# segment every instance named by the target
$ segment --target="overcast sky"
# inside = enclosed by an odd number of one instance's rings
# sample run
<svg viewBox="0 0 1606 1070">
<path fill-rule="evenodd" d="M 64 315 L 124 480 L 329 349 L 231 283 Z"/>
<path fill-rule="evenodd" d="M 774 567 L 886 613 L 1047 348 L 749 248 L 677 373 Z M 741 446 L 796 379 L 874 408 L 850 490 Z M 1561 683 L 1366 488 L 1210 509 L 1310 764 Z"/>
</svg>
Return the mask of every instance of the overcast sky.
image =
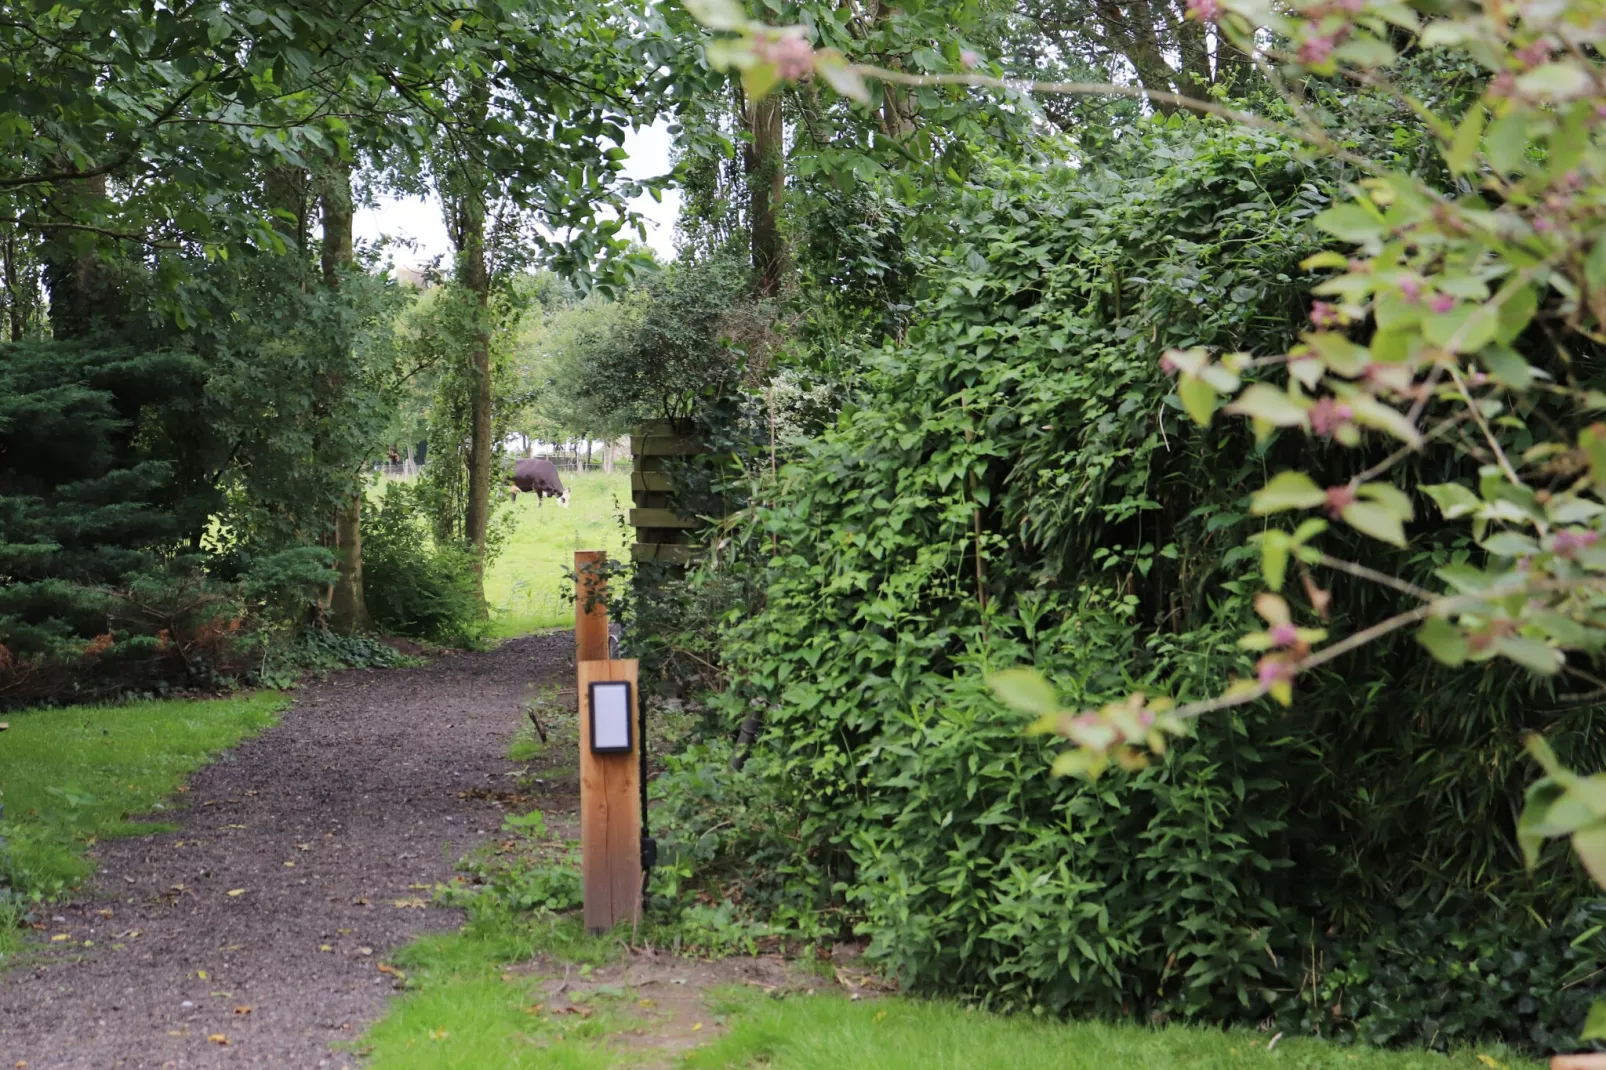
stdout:
<svg viewBox="0 0 1606 1070">
<path fill-rule="evenodd" d="M 354 220 L 355 235 L 359 240 L 374 241 L 384 235 L 411 239 L 418 244 L 417 251 L 395 250 L 393 258 L 399 266 L 419 266 L 439 254 L 443 264 L 449 264 L 452 252 L 438 201 L 434 199 L 383 198 L 376 208 L 358 208 Z M 625 171 L 628 177 L 641 179 L 665 175 L 670 169 L 671 138 L 663 121 L 626 136 L 625 148 L 628 154 Z M 674 230 L 680 207 L 680 191 L 667 191 L 660 204 L 648 196 L 637 197 L 632 206 L 647 219 L 649 245 L 665 260 L 674 255 Z"/>
</svg>

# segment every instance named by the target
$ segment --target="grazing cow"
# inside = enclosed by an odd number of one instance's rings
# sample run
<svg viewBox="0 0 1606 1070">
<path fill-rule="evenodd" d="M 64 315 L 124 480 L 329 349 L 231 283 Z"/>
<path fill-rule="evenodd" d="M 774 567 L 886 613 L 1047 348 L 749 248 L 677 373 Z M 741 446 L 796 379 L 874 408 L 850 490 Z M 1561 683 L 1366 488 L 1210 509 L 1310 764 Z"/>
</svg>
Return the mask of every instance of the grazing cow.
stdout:
<svg viewBox="0 0 1606 1070">
<path fill-rule="evenodd" d="M 556 468 L 550 461 L 539 458 L 525 458 L 517 461 L 512 479 L 512 487 L 515 501 L 519 492 L 534 493 L 538 496 L 538 506 L 548 495 L 556 498 L 562 507 L 569 506 L 569 492 L 564 488 Z"/>
</svg>

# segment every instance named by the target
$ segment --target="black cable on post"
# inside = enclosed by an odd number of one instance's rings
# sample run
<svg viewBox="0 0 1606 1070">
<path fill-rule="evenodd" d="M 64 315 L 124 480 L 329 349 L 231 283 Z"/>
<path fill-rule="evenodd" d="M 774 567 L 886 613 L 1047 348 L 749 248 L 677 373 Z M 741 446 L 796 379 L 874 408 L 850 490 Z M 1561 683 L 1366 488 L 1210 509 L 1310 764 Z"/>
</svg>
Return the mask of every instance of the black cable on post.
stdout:
<svg viewBox="0 0 1606 1070">
<path fill-rule="evenodd" d="M 641 808 L 641 840 L 640 844 L 642 877 L 641 896 L 643 911 L 646 907 L 650 872 L 656 862 L 657 854 L 656 843 L 649 834 L 648 805 L 648 788 L 647 731 L 646 704 L 644 699 L 638 698 L 639 773 Z"/>
</svg>

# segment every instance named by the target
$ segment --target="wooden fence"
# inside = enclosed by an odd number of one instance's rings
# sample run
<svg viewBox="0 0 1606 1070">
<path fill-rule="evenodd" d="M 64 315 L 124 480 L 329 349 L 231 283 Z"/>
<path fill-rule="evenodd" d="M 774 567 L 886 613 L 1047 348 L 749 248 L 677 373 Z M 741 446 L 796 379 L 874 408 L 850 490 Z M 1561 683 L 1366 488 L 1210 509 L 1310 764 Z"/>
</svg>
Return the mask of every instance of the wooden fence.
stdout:
<svg viewBox="0 0 1606 1070">
<path fill-rule="evenodd" d="M 691 551 L 689 531 L 700 523 L 695 519 L 679 515 L 674 508 L 666 462 L 674 458 L 696 455 L 707 451 L 690 432 L 690 427 L 667 421 L 657 421 L 637 428 L 631 435 L 632 497 L 634 507 L 629 512 L 629 522 L 636 530 L 636 541 L 630 552 L 635 561 L 657 561 L 674 565 L 689 563 Z"/>
</svg>

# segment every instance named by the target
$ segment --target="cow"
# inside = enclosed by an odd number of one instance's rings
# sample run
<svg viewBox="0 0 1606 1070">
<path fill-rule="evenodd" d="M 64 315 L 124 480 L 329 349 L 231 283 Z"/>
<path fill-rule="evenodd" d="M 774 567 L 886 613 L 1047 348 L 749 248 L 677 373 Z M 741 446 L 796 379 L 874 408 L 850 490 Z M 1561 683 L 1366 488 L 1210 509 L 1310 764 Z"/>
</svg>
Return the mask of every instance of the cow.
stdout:
<svg viewBox="0 0 1606 1070">
<path fill-rule="evenodd" d="M 517 461 L 512 478 L 512 491 L 515 502 L 519 492 L 536 493 L 539 504 L 548 496 L 557 498 L 559 505 L 566 508 L 569 504 L 569 493 L 563 485 L 556 468 L 550 461 L 539 458 L 525 458 Z"/>
</svg>

